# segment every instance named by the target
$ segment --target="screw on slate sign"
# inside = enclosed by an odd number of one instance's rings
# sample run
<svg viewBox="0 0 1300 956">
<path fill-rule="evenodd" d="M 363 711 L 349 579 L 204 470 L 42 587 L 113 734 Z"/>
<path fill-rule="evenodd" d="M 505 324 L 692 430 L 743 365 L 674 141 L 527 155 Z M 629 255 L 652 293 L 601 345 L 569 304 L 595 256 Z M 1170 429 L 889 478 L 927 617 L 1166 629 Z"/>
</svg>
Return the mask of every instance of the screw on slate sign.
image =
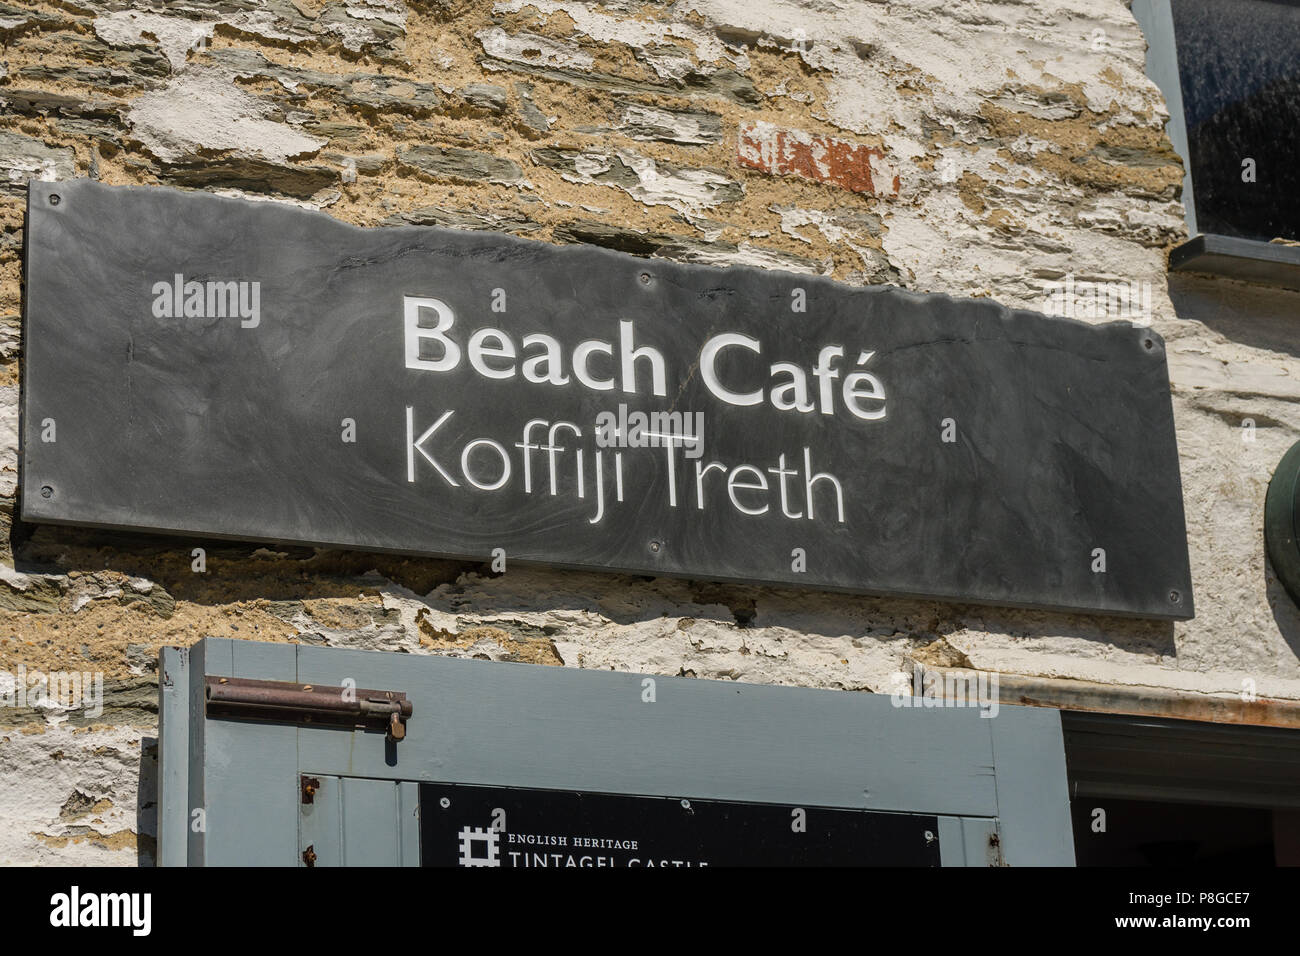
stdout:
<svg viewBox="0 0 1300 956">
<path fill-rule="evenodd" d="M 1175 589 L 1169 592 L 1169 601 L 1174 604 L 1180 603 L 1181 599 L 1181 593 Z"/>
<path fill-rule="evenodd" d="M 649 284 L 651 280 L 651 275 L 647 272 L 642 272 L 639 277 L 640 282 L 643 284 Z"/>
<path fill-rule="evenodd" d="M 1154 340 L 1148 337 L 1143 340 L 1144 347 L 1148 350 L 1152 350 L 1154 347 Z"/>
<path fill-rule="evenodd" d="M 53 493 L 53 487 L 46 485 L 41 488 L 41 495 L 46 498 L 52 497 Z"/>
<path fill-rule="evenodd" d="M 50 205 L 55 206 L 59 205 L 61 201 L 61 196 L 58 194 L 52 194 L 48 197 L 48 201 Z"/>
<path fill-rule="evenodd" d="M 660 542 L 656 540 L 652 540 L 649 544 L 649 550 L 653 553 L 658 553 L 661 549 L 662 546 Z"/>
</svg>

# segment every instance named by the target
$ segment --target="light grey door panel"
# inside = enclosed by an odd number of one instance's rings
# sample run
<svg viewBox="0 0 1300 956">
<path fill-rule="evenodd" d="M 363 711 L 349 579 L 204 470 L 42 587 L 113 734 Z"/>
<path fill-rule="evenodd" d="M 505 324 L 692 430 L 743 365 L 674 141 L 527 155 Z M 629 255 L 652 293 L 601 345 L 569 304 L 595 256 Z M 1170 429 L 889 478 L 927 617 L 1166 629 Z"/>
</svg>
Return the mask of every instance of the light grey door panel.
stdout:
<svg viewBox="0 0 1300 956">
<path fill-rule="evenodd" d="M 161 860 L 168 865 L 300 865 L 309 846 L 318 865 L 411 865 L 419 859 L 419 782 L 587 795 L 620 795 L 752 805 L 856 810 L 932 816 L 943 865 L 1074 864 L 1060 718 L 1056 710 L 1003 706 L 990 718 L 980 708 L 898 707 L 889 696 L 289 645 L 271 645 L 208 638 L 186 651 L 165 648 L 162 658 Z M 403 739 L 394 741 L 374 722 L 367 730 L 324 726 L 311 722 L 215 718 L 205 706 L 205 681 L 221 677 L 289 682 L 321 692 L 334 688 L 379 688 L 405 694 L 412 707 Z M 302 776 L 320 780 L 312 806 L 303 805 Z"/>
<path fill-rule="evenodd" d="M 411 782 L 321 775 L 304 772 L 300 777 L 299 822 L 299 862 L 305 866 L 419 866 L 418 786 Z"/>
</svg>

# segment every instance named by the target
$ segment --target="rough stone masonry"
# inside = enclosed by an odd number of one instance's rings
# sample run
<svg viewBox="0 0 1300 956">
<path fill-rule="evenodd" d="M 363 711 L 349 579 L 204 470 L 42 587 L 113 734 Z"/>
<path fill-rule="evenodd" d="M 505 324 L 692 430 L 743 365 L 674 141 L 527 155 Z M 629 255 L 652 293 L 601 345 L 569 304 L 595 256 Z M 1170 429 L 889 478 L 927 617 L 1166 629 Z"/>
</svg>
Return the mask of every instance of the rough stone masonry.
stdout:
<svg viewBox="0 0 1300 956">
<path fill-rule="evenodd" d="M 677 3 L 429 0 L 2 0 L 0 7 L 0 341 L 0 667 L 104 673 L 103 714 L 0 707 L 0 863 L 150 863 L 153 854 L 157 649 L 211 635 L 885 693 L 913 661 L 1104 685 L 1236 697 L 1249 680 L 1261 698 L 1300 700 L 1300 617 L 1267 568 L 1261 538 L 1263 500 L 1271 469 L 1300 432 L 1300 359 L 1288 331 L 1300 294 L 1166 275 L 1167 251 L 1184 238 L 1180 163 L 1163 130 L 1167 107 L 1143 71 L 1145 42 L 1124 0 L 801 2 L 794 0 L 681 0 Z M 1179 625 L 588 574 L 512 569 L 362 554 L 210 545 L 205 574 L 191 571 L 191 541 L 12 525 L 17 479 L 22 227 L 26 183 L 73 177 L 118 184 L 160 184 L 314 207 L 356 225 L 425 224 L 485 230 L 700 263 L 738 263 L 1045 309 L 1045 288 L 1066 276 L 1151 287 L 1152 322 L 1168 346 L 1198 617 Z"/>
</svg>

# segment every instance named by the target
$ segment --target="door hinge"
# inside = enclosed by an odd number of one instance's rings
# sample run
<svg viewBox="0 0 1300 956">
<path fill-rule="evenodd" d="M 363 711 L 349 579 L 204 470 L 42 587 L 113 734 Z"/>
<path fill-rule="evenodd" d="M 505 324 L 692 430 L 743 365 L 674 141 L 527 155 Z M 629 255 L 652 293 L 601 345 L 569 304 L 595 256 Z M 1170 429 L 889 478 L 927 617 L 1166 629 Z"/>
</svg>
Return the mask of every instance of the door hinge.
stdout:
<svg viewBox="0 0 1300 956">
<path fill-rule="evenodd" d="M 314 804 L 314 795 L 320 788 L 321 784 L 319 778 L 312 777 L 307 775 L 302 775 L 300 779 L 301 799 L 301 803 L 305 805 Z"/>
</svg>

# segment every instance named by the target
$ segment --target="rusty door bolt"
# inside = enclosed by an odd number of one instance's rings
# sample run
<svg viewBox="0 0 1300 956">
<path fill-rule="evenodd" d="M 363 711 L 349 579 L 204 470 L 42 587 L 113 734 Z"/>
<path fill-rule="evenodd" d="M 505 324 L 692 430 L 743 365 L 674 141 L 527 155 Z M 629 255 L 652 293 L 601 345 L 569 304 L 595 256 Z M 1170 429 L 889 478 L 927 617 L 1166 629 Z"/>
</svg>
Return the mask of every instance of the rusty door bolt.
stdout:
<svg viewBox="0 0 1300 956">
<path fill-rule="evenodd" d="M 310 845 L 302 852 L 302 859 L 306 867 L 310 868 L 314 867 L 317 857 L 314 851 L 314 845 Z"/>
<path fill-rule="evenodd" d="M 390 717 L 387 733 L 387 737 L 390 741 L 397 742 L 405 738 L 406 730 L 404 721 L 399 713 L 393 712 Z"/>
</svg>

